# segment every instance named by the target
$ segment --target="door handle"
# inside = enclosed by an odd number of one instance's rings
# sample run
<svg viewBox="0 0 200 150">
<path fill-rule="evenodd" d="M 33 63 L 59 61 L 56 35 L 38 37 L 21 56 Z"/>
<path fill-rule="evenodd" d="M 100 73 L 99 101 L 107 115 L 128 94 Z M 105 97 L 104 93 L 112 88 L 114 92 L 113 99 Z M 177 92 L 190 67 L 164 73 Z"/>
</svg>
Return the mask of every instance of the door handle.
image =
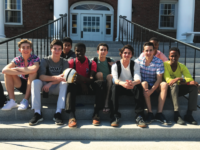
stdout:
<svg viewBox="0 0 200 150">
<path fill-rule="evenodd" d="M 83 31 L 81 31 L 81 38 L 83 38 Z"/>
</svg>

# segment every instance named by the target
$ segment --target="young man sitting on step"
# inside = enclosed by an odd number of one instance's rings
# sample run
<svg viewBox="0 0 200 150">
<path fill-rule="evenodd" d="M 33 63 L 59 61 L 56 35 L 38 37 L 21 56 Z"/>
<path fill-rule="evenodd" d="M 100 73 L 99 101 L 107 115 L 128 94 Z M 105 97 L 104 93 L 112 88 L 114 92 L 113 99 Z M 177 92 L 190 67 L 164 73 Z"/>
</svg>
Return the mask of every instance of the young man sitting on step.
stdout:
<svg viewBox="0 0 200 150">
<path fill-rule="evenodd" d="M 101 93 L 101 91 L 97 91 L 93 89 L 95 89 L 94 78 L 94 76 L 96 72 L 97 68 L 96 62 L 94 61 L 90 61 L 85 55 L 86 51 L 86 47 L 85 44 L 81 43 L 77 43 L 74 48 L 75 53 L 77 58 L 69 60 L 69 67 L 75 69 L 77 73 L 77 75 L 74 83 L 70 83 L 68 87 L 66 101 L 66 112 L 69 113 L 69 119 L 68 126 L 71 128 L 75 128 L 77 127 L 77 123 L 75 114 L 76 104 L 76 96 L 80 94 L 88 95 L 89 94 L 94 94 L 92 93 L 96 92 L 96 98 L 99 98 Z"/>
<path fill-rule="evenodd" d="M 120 49 L 120 52 L 121 60 L 115 63 L 112 67 L 112 75 L 114 80 L 114 84 L 112 86 L 112 98 L 111 98 L 113 105 L 113 111 L 111 114 L 111 126 L 115 127 L 119 126 L 119 119 L 122 115 L 118 112 L 119 104 L 119 96 L 122 95 L 127 95 L 134 96 L 134 98 L 136 105 L 135 109 L 136 117 L 136 122 L 138 126 L 143 128 L 147 126 L 146 125 L 143 119 L 144 117 L 144 103 L 143 90 L 141 84 L 141 82 L 140 67 L 138 63 L 131 60 L 132 56 L 134 55 L 134 51 L 132 46 L 130 45 L 125 45 L 124 47 Z"/>
<path fill-rule="evenodd" d="M 54 115 L 53 119 L 57 125 L 62 125 L 63 121 L 61 115 L 62 109 L 66 108 L 65 107 L 65 99 L 67 88 L 67 84 L 64 78 L 63 77 L 63 71 L 69 67 L 68 62 L 67 60 L 61 57 L 60 56 L 62 52 L 63 45 L 61 41 L 59 40 L 53 40 L 50 45 L 52 55 L 49 56 L 42 59 L 41 62 L 38 74 L 39 74 L 39 79 L 34 80 L 32 83 L 31 87 L 32 105 L 32 109 L 34 109 L 34 114 L 33 118 L 29 121 L 29 125 L 35 125 L 39 122 L 43 120 L 41 109 L 41 89 L 44 92 L 48 94 L 58 95 L 57 106 L 56 112 Z"/>
<path fill-rule="evenodd" d="M 19 52 L 21 53 L 21 56 L 16 57 L 7 65 L 3 68 L 2 73 L 4 74 L 5 84 L 10 99 L 7 103 L 2 109 L 3 110 L 10 110 L 13 108 L 17 107 L 17 104 L 15 98 L 14 92 L 14 88 L 15 88 L 24 94 L 24 98 L 21 102 L 18 108 L 18 110 L 25 110 L 28 108 L 29 104 L 28 100 L 29 100 L 31 92 L 31 85 L 32 81 L 36 78 L 40 60 L 36 55 L 31 54 L 32 50 L 32 42 L 26 39 L 22 39 L 19 43 L 18 41 Z"/>
<path fill-rule="evenodd" d="M 192 115 L 192 112 L 197 109 L 198 89 L 198 83 L 195 81 L 193 79 L 187 67 L 184 65 L 178 62 L 180 55 L 180 51 L 178 48 L 174 47 L 169 50 L 169 61 L 164 62 L 165 71 L 164 74 L 164 78 L 167 83 L 168 83 L 171 96 L 174 108 L 174 120 L 177 124 L 184 125 L 185 125 L 185 121 L 186 121 L 191 124 L 195 125 L 199 124 L 195 121 Z M 188 107 L 186 115 L 184 117 L 184 121 L 182 118 L 180 114 L 179 115 L 179 110 L 178 97 L 181 96 L 188 94 L 189 92 L 189 96 Z"/>
<path fill-rule="evenodd" d="M 76 57 L 75 53 L 71 50 L 72 46 L 72 42 L 71 38 L 67 37 L 65 37 L 65 39 L 64 37 L 62 41 L 63 43 L 63 50 L 61 54 L 61 58 L 62 57 L 69 60 L 75 58 Z"/>
<path fill-rule="evenodd" d="M 168 86 L 169 85 L 165 82 L 162 82 L 162 77 L 164 72 L 164 68 L 163 61 L 160 59 L 154 56 L 154 51 L 155 51 L 153 43 L 149 42 L 145 42 L 143 46 L 143 50 L 145 55 L 145 57 L 139 58 L 136 60 L 140 65 L 140 69 L 143 91 L 146 103 L 148 109 L 148 113 L 146 121 L 147 124 L 149 124 L 153 121 L 155 120 L 167 125 L 172 123 L 165 118 L 164 114 L 162 114 L 163 109 L 167 94 Z M 151 100 L 150 96 L 155 94 L 158 95 L 159 93 L 158 102 L 158 109 L 156 114 L 155 117 L 154 117 L 151 106 Z"/>
<path fill-rule="evenodd" d="M 95 101 L 94 108 L 93 121 L 93 125 L 99 125 L 100 123 L 99 112 L 102 108 L 104 113 L 109 113 L 110 111 L 110 101 L 112 81 L 111 68 L 111 66 L 115 63 L 114 60 L 109 57 L 106 57 L 108 53 L 108 45 L 104 43 L 100 43 L 97 47 L 97 51 L 98 57 L 91 58 L 97 63 L 97 73 L 95 77 L 96 77 L 98 84 L 98 89 L 95 90 L 99 90 L 103 89 L 101 96 L 101 98 L 99 102 Z"/>
</svg>

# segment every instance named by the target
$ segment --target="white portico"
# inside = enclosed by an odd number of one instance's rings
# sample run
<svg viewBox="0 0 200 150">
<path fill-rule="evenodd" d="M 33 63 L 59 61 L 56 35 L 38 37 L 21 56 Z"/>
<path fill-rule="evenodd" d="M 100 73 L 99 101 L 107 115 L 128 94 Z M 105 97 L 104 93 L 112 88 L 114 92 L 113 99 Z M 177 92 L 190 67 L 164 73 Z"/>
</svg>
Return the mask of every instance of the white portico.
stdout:
<svg viewBox="0 0 200 150">
<path fill-rule="evenodd" d="M 3 11 L 5 11 L 4 6 L 4 0 L 0 0 L 0 38 L 5 38 L 5 34 L 4 21 L 4 16 L 5 12 Z"/>
</svg>

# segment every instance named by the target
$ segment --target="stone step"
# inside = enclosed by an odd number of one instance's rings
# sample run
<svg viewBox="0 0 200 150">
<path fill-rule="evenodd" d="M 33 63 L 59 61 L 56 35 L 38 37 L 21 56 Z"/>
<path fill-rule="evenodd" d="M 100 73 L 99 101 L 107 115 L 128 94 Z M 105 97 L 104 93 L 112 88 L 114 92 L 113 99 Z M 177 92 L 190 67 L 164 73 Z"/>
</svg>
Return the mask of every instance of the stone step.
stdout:
<svg viewBox="0 0 200 150">
<path fill-rule="evenodd" d="M 119 127 L 115 128 L 111 127 L 109 121 L 102 121 L 100 126 L 94 126 L 91 124 L 91 120 L 78 120 L 78 124 L 76 129 L 71 129 L 65 124 L 61 126 L 55 125 L 53 121 L 42 121 L 39 125 L 35 126 L 29 126 L 27 121 L 0 121 L 0 133 L 1 131 L 0 138 L 2 140 L 108 140 L 112 141 L 117 140 L 117 141 L 128 140 L 138 140 L 142 141 L 146 140 L 151 141 L 164 141 L 168 140 L 172 141 L 178 141 L 182 140 L 187 141 L 192 141 L 190 140 L 196 141 L 200 140 L 200 126 L 188 125 L 183 126 L 175 124 L 169 126 L 165 126 L 155 122 L 150 125 L 146 128 L 142 129 L 136 126 L 134 119 L 129 121 L 121 121 Z"/>
</svg>

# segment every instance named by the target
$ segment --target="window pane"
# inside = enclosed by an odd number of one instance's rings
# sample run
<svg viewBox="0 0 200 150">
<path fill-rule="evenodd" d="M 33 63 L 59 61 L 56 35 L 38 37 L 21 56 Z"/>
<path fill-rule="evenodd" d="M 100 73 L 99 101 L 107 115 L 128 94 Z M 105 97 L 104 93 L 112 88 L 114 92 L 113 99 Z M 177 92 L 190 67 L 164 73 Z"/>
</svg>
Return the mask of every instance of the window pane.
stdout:
<svg viewBox="0 0 200 150">
<path fill-rule="evenodd" d="M 99 21 L 101 19 L 98 17 L 96 17 L 96 21 Z"/>
<path fill-rule="evenodd" d="M 106 29 L 106 34 L 111 34 L 111 30 L 110 29 Z"/>
<path fill-rule="evenodd" d="M 87 27 L 83 27 L 83 31 L 86 32 L 87 32 Z"/>
<path fill-rule="evenodd" d="M 88 27 L 88 32 L 91 32 L 91 27 Z"/>
<path fill-rule="evenodd" d="M 106 16 L 106 21 L 111 21 L 111 16 Z"/>
<path fill-rule="evenodd" d="M 5 9 L 10 9 L 21 10 L 21 0 L 5 0 Z"/>
<path fill-rule="evenodd" d="M 92 17 L 92 21 L 95 21 L 95 17 Z"/>
<path fill-rule="evenodd" d="M 87 22 L 84 22 L 83 25 L 86 26 L 87 26 Z"/>
<path fill-rule="evenodd" d="M 164 4 L 161 4 L 161 9 L 164 9 Z"/>
<path fill-rule="evenodd" d="M 21 12 L 19 11 L 6 11 L 5 16 L 6 14 L 5 19 L 6 17 L 6 22 L 20 23 L 21 23 Z"/>
<path fill-rule="evenodd" d="M 91 17 L 88 17 L 88 21 L 91 21 Z"/>
<path fill-rule="evenodd" d="M 72 20 L 77 20 L 77 15 L 72 15 Z"/>
<path fill-rule="evenodd" d="M 100 30 L 98 29 L 96 29 L 96 32 L 100 32 Z"/>
<path fill-rule="evenodd" d="M 77 22 L 76 21 L 72 21 L 72 27 L 75 28 L 77 27 Z"/>
<path fill-rule="evenodd" d="M 87 21 L 87 17 L 83 17 L 85 18 L 82 20 Z"/>
<path fill-rule="evenodd" d="M 77 33 L 77 28 L 72 28 L 72 33 Z"/>
<path fill-rule="evenodd" d="M 91 26 L 91 22 L 88 22 L 88 26 Z"/>
<path fill-rule="evenodd" d="M 111 28 L 111 23 L 106 23 L 106 28 Z"/>
<path fill-rule="evenodd" d="M 172 4 L 172 9 L 175 9 L 175 4 Z"/>
</svg>

